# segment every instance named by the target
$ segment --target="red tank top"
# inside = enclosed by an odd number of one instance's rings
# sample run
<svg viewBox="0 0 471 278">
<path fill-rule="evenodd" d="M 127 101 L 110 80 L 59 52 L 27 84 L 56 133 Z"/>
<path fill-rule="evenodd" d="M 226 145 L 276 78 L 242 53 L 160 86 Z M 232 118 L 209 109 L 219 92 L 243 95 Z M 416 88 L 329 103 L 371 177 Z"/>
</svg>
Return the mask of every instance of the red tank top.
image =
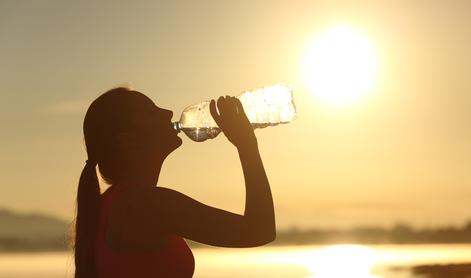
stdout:
<svg viewBox="0 0 471 278">
<path fill-rule="evenodd" d="M 103 193 L 101 197 L 101 207 L 99 223 L 97 235 L 97 244 L 96 259 L 98 278 L 129 278 L 133 277 L 146 278 L 168 277 L 183 278 L 192 277 L 194 270 L 194 258 L 190 249 L 186 243 L 181 237 L 173 236 L 168 236 L 168 242 L 161 249 L 156 251 L 136 252 L 113 251 L 106 243 L 105 238 L 105 229 L 106 229 L 110 205 L 118 192 L 111 187 Z"/>
</svg>

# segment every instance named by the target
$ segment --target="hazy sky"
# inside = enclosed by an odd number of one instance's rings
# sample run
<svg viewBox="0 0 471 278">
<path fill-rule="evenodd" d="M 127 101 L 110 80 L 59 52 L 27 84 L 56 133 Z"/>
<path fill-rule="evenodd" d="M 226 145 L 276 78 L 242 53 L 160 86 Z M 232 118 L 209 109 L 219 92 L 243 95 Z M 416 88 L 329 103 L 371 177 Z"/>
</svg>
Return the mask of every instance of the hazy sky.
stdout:
<svg viewBox="0 0 471 278">
<path fill-rule="evenodd" d="M 73 217 L 77 184 L 86 156 L 83 144 L 82 123 L 88 104 L 102 92 L 119 85 L 127 85 L 148 95 L 161 107 L 172 109 L 176 121 L 185 106 L 225 94 L 238 94 L 244 90 L 286 81 L 293 85 L 298 112 L 298 119 L 290 124 L 256 131 L 261 152 L 272 187 L 279 226 L 347 226 L 353 224 L 390 224 L 403 221 L 422 226 L 460 223 L 471 218 L 471 80 L 471 32 L 470 1 L 144 1 L 17 1 L 0 0 L 0 125 L 0 206 L 25 211 L 46 212 L 68 219 Z M 360 31 L 377 47 L 380 60 L 378 80 L 369 94 L 356 104 L 340 109 L 331 107 L 317 99 L 302 79 L 301 67 L 307 48 L 319 32 L 340 22 Z M 243 212 L 244 198 L 243 176 L 236 151 L 223 136 L 201 143 L 192 142 L 182 134 L 184 144 L 167 159 L 161 174 L 160 185 L 177 189 L 205 203 L 237 212 Z"/>
</svg>

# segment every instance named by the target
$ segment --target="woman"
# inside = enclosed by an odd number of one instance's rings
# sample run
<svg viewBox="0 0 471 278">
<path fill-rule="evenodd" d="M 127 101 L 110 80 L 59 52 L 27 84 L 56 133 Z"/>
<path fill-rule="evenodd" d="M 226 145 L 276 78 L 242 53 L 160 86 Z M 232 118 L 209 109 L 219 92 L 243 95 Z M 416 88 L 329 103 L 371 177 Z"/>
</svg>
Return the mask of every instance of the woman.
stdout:
<svg viewBox="0 0 471 278">
<path fill-rule="evenodd" d="M 249 247 L 262 245 L 275 240 L 275 224 L 273 204 L 269 183 L 259 154 L 256 137 L 239 101 L 233 97 L 220 97 L 217 102 L 211 101 L 210 112 L 223 133 L 237 149 L 240 157 L 246 185 L 245 214 L 241 215 L 208 206 L 174 190 L 157 186 L 161 167 L 166 157 L 183 143 L 171 123 L 173 112 L 157 107 L 146 95 L 124 88 L 116 88 L 101 95 L 90 105 L 84 120 L 84 135 L 88 158 L 81 175 L 78 188 L 75 245 L 75 278 L 130 277 L 192 277 L 194 269 L 194 258 L 183 238 L 214 246 L 231 247 Z M 101 195 L 96 172 L 96 165 L 104 180 L 111 186 Z"/>
</svg>

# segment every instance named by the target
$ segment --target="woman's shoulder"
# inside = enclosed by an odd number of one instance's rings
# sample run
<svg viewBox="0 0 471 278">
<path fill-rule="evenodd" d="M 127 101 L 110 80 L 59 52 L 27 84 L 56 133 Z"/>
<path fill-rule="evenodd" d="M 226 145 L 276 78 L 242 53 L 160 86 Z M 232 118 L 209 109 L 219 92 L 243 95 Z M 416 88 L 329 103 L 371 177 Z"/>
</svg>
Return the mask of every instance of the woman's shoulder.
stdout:
<svg viewBox="0 0 471 278">
<path fill-rule="evenodd" d="M 107 238 L 114 241 L 113 245 L 116 245 L 116 239 L 118 234 L 120 238 L 118 245 L 127 246 L 126 249 L 134 247 L 140 249 L 144 246 L 158 247 L 162 245 L 164 239 L 169 235 L 160 224 L 164 222 L 167 214 L 163 211 L 162 200 L 166 198 L 164 195 L 171 194 L 176 191 L 166 188 L 137 187 L 135 188 L 129 188 L 122 190 L 118 193 L 114 191 L 114 199 L 109 209 Z"/>
<path fill-rule="evenodd" d="M 116 186 L 111 186 L 101 195 L 105 198 L 110 198 L 114 200 L 114 202 L 123 205 L 126 203 L 132 202 L 136 199 L 142 201 L 148 199 L 153 199 L 168 195 L 178 194 L 178 192 L 169 188 L 158 186 L 128 186 L 124 187 Z"/>
<path fill-rule="evenodd" d="M 158 186 L 152 187 L 137 187 L 125 189 L 122 195 L 121 193 L 118 202 L 122 204 L 129 203 L 135 204 L 133 206 L 149 209 L 153 207 L 159 207 L 159 205 L 175 205 L 174 201 L 178 199 L 189 198 L 188 196 L 180 192 L 170 188 L 166 187 Z"/>
<path fill-rule="evenodd" d="M 184 194 L 175 190 L 165 187 L 158 186 L 156 187 L 131 187 L 117 190 L 111 194 L 113 194 L 109 215 L 111 220 L 116 219 L 114 222 L 125 221 L 128 223 L 134 221 L 140 221 L 142 222 L 158 217 L 162 222 L 171 214 L 170 211 L 177 209 L 185 200 L 192 199 Z"/>
</svg>

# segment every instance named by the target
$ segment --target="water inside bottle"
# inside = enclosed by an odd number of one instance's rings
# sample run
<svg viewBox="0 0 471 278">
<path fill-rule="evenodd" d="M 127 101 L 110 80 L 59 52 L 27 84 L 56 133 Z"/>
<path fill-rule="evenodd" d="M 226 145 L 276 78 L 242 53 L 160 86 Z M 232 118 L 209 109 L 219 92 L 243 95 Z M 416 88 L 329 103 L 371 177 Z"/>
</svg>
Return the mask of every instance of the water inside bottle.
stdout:
<svg viewBox="0 0 471 278">
<path fill-rule="evenodd" d="M 181 128 L 177 129 L 180 131 L 180 130 L 184 132 L 188 137 L 194 141 L 199 142 L 205 141 L 206 140 L 215 138 L 221 131 L 222 130 L 218 127 L 209 127 L 205 128 Z M 277 126 L 275 125 L 290 123 L 288 122 L 280 122 L 278 123 L 251 123 L 251 124 L 254 129 L 259 128 L 264 128 L 270 126 Z"/>
<path fill-rule="evenodd" d="M 194 141 L 199 142 L 205 141 L 205 140 L 214 138 L 221 132 L 220 128 L 216 127 L 210 127 L 208 128 L 181 128 L 180 130 L 184 132 L 188 137 Z"/>
</svg>

